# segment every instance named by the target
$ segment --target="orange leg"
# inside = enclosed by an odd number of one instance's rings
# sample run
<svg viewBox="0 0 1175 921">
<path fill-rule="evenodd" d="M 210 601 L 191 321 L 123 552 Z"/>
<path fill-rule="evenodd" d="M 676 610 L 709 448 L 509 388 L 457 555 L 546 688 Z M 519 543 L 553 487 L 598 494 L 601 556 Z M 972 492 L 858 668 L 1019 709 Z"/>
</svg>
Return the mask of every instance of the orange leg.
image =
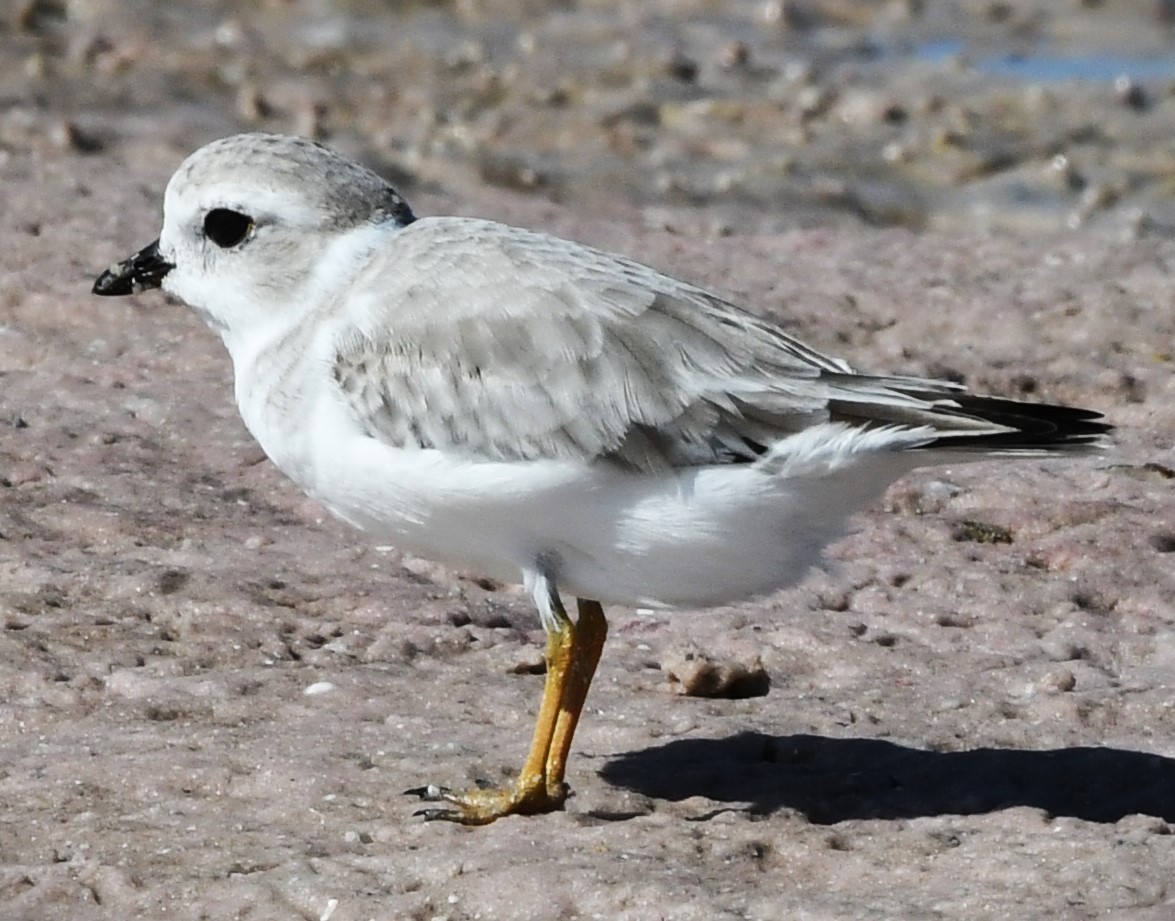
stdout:
<svg viewBox="0 0 1175 921">
<path fill-rule="evenodd" d="M 596 601 L 578 600 L 579 621 L 573 624 L 557 598 L 552 597 L 553 628 L 548 631 L 546 651 L 547 668 L 543 694 L 529 753 L 514 785 L 503 789 L 477 789 L 456 793 L 433 785 L 408 791 L 428 801 L 443 802 L 446 806 L 421 810 L 417 813 L 430 820 L 446 820 L 472 825 L 487 824 L 502 816 L 514 814 L 528 815 L 557 810 L 562 807 L 567 792 L 564 775 L 574 732 L 605 642 L 607 626 L 601 605 Z"/>
<path fill-rule="evenodd" d="M 601 605 L 593 600 L 577 599 L 578 617 L 576 624 L 576 650 L 571 662 L 553 734 L 545 762 L 545 778 L 548 797 L 564 797 L 565 791 L 564 775 L 574 733 L 605 644 L 608 626 Z"/>
</svg>

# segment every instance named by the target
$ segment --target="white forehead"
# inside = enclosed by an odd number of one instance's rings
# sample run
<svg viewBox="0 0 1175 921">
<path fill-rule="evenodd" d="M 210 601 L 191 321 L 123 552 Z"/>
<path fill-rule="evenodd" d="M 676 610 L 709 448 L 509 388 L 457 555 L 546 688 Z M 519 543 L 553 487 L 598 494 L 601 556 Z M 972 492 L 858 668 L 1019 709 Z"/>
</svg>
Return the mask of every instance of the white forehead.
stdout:
<svg viewBox="0 0 1175 921">
<path fill-rule="evenodd" d="M 274 216 L 298 225 L 343 228 L 390 218 L 411 219 L 411 211 L 392 187 L 372 171 L 306 139 L 270 134 L 244 134 L 217 140 L 197 150 L 184 161 L 168 183 L 164 204 L 165 215 L 175 221 L 186 222 L 212 208 L 231 208 L 255 217 Z"/>
<path fill-rule="evenodd" d="M 318 224 L 325 215 L 308 196 L 302 194 L 297 186 L 287 184 L 252 181 L 227 168 L 222 175 L 210 174 L 193 181 L 177 173 L 169 182 L 164 197 L 164 211 L 166 219 L 180 223 L 189 223 L 201 218 L 209 211 L 216 208 L 225 208 L 247 214 L 255 218 L 280 216 L 283 220 L 296 225 Z"/>
</svg>

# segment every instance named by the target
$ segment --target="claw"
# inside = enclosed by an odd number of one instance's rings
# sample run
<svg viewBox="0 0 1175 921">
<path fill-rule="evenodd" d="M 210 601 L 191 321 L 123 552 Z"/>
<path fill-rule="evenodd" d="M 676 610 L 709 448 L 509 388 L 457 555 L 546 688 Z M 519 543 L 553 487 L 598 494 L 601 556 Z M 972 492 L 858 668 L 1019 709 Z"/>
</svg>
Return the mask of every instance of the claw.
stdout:
<svg viewBox="0 0 1175 921">
<path fill-rule="evenodd" d="M 427 821 L 446 821 L 467 825 L 487 824 L 502 816 L 513 814 L 533 814 L 560 809 L 569 791 L 565 784 L 560 784 L 558 790 L 553 794 L 547 790 L 541 777 L 532 777 L 528 783 L 519 781 L 509 788 L 486 788 L 485 782 L 479 782 L 476 788 L 457 793 L 449 788 L 432 784 L 405 790 L 404 795 L 414 796 L 426 803 L 442 803 L 446 805 L 416 810 L 413 814 Z"/>
<path fill-rule="evenodd" d="M 452 801 L 452 791 L 448 788 L 432 784 L 428 784 L 422 787 L 412 788 L 404 791 L 404 795 L 415 796 L 427 802 Z"/>
<path fill-rule="evenodd" d="M 422 817 L 426 822 L 439 821 L 447 821 L 464 824 L 464 817 L 459 811 L 450 809 L 431 808 L 418 810 L 413 813 L 413 817 Z"/>
</svg>

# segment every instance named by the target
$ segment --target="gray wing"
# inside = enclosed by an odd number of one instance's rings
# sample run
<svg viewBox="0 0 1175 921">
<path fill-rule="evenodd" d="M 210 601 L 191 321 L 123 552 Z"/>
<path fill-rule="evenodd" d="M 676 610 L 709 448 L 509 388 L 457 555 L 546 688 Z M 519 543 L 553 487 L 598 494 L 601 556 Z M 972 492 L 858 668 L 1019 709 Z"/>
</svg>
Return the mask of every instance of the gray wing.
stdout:
<svg viewBox="0 0 1175 921">
<path fill-rule="evenodd" d="M 408 226 L 365 268 L 348 295 L 335 345 L 334 377 L 368 434 L 395 445 L 454 450 L 493 460 L 606 459 L 637 469 L 751 461 L 780 439 L 819 422 L 839 419 L 862 425 L 926 425 L 978 436 L 1007 428 L 951 409 L 958 386 L 942 382 L 858 375 L 844 362 L 818 353 L 773 326 L 708 293 L 620 257 L 520 229 L 473 219 L 425 218 Z"/>
</svg>

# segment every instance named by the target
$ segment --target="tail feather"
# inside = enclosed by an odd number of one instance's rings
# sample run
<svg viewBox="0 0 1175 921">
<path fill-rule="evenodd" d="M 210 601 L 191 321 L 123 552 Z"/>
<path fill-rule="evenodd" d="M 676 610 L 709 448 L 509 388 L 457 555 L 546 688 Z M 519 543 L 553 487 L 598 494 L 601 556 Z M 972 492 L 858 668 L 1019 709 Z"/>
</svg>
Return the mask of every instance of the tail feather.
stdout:
<svg viewBox="0 0 1175 921">
<path fill-rule="evenodd" d="M 1076 407 L 976 395 L 948 383 L 893 378 L 880 380 L 883 386 L 880 396 L 855 381 L 830 403 L 831 419 L 867 428 L 878 426 L 929 427 L 937 435 L 918 449 L 957 450 L 978 453 L 1011 453 L 1090 452 L 1104 447 L 1112 427 L 1099 412 Z"/>
<path fill-rule="evenodd" d="M 1044 403 L 1030 403 L 991 397 L 960 395 L 953 399 L 963 414 L 999 425 L 1004 430 L 982 435 L 945 435 L 926 446 L 938 448 L 983 449 L 997 452 L 1026 450 L 1034 452 L 1055 451 L 1079 452 L 1099 449 L 1105 446 L 1106 437 L 1114 429 L 1099 412 L 1076 407 Z"/>
</svg>

